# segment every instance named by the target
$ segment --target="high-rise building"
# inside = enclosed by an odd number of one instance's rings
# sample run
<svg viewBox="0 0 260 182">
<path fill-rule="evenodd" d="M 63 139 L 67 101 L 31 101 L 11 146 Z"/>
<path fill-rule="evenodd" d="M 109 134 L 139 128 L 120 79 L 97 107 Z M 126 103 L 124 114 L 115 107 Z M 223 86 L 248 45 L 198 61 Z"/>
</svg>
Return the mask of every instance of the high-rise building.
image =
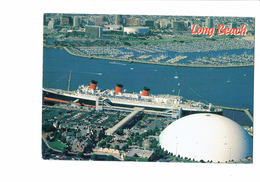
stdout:
<svg viewBox="0 0 260 182">
<path fill-rule="evenodd" d="M 125 25 L 128 26 L 136 26 L 140 25 L 140 18 L 126 18 L 125 21 Z"/>
<path fill-rule="evenodd" d="M 73 26 L 75 27 L 79 27 L 81 22 L 81 19 L 79 17 L 75 16 L 74 18 L 73 16 Z"/>
<path fill-rule="evenodd" d="M 73 25 L 73 19 L 70 17 L 62 16 L 60 19 L 60 25 L 63 26 L 68 26 Z"/>
<path fill-rule="evenodd" d="M 103 16 L 97 16 L 95 19 L 95 25 L 98 26 L 103 25 Z"/>
<path fill-rule="evenodd" d="M 116 15 L 115 20 L 115 24 L 118 25 L 122 25 L 123 21 L 122 15 Z"/>
<path fill-rule="evenodd" d="M 235 22 L 231 22 L 230 25 L 230 29 L 235 28 L 236 30 L 237 26 L 237 23 Z"/>
<path fill-rule="evenodd" d="M 55 27 L 55 22 L 53 18 L 52 17 L 48 24 L 48 29 L 54 29 Z"/>
<path fill-rule="evenodd" d="M 90 26 L 86 25 L 85 28 L 85 35 L 88 37 L 94 38 L 98 38 L 103 37 L 103 27 L 97 26 Z"/>
<path fill-rule="evenodd" d="M 181 31 L 185 30 L 184 22 L 177 21 L 173 21 L 172 24 L 172 29 L 175 31 Z"/>
<path fill-rule="evenodd" d="M 213 21 L 213 19 L 209 17 L 207 17 L 205 21 L 205 27 L 210 28 L 214 28 Z"/>
<path fill-rule="evenodd" d="M 149 27 L 150 29 L 154 29 L 154 21 L 152 20 L 146 20 L 145 22 L 145 26 Z"/>
<path fill-rule="evenodd" d="M 47 16 L 46 12 L 45 14 L 44 12 L 43 22 L 44 20 L 44 26 L 48 25 Z"/>
</svg>

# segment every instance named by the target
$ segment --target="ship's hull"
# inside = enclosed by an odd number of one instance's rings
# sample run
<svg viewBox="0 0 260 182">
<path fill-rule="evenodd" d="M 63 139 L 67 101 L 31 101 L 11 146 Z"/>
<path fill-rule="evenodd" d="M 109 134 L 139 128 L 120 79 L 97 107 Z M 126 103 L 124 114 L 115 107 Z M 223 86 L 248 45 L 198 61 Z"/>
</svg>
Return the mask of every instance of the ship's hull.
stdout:
<svg viewBox="0 0 260 182">
<path fill-rule="evenodd" d="M 81 106 L 88 106 L 95 107 L 96 105 L 96 99 L 95 97 L 89 98 L 91 97 L 81 97 L 76 95 L 60 94 L 59 94 L 55 92 L 51 92 L 47 90 L 43 90 L 43 102 L 47 104 L 51 104 L 60 103 L 68 104 L 78 99 L 78 101 L 74 104 Z M 142 103 L 128 102 L 112 101 L 108 99 L 106 101 L 109 105 L 113 106 L 122 107 L 132 108 L 137 107 L 141 107 L 145 109 L 145 110 L 164 111 L 169 110 L 169 108 L 152 104 Z M 184 116 L 197 113 L 212 113 L 216 114 L 223 115 L 223 110 L 217 111 L 201 110 L 193 108 L 194 109 L 184 108 L 183 107 L 181 115 Z"/>
</svg>

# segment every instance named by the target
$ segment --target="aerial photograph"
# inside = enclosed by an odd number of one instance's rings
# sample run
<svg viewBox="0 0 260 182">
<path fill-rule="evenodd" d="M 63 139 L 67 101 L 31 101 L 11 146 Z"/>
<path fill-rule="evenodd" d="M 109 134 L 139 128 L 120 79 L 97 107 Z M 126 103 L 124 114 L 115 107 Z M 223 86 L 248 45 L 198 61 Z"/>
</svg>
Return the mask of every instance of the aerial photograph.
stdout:
<svg viewBox="0 0 260 182">
<path fill-rule="evenodd" d="M 83 14 L 61 13 L 43 13 L 43 20 L 42 106 L 41 141 L 42 160 L 109 161 L 115 161 L 190 163 L 248 163 L 253 164 L 253 127 L 254 83 L 255 17 L 203 16 L 185 16 L 118 14 Z"/>
</svg>

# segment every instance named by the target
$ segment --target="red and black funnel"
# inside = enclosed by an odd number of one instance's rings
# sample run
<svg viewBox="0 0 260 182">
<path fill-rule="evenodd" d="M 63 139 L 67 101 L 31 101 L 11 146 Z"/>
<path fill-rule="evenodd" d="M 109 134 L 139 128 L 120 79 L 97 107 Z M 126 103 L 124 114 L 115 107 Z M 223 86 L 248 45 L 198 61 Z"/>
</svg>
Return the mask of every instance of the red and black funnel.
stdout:
<svg viewBox="0 0 260 182">
<path fill-rule="evenodd" d="M 122 93 L 123 85 L 118 83 L 117 82 L 115 93 Z"/>
<path fill-rule="evenodd" d="M 97 82 L 98 81 L 92 80 L 91 79 L 90 85 L 90 89 L 95 90 L 96 90 Z"/>
<path fill-rule="evenodd" d="M 150 88 L 144 87 L 142 92 L 142 96 L 149 96 L 149 94 Z"/>
</svg>

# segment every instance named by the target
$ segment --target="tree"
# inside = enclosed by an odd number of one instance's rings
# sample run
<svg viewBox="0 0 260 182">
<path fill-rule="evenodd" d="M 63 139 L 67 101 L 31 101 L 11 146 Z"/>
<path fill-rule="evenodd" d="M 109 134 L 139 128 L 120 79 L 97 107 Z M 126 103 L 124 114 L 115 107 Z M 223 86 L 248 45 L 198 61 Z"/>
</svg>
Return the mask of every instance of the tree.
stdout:
<svg viewBox="0 0 260 182">
<path fill-rule="evenodd" d="M 106 137 L 105 140 L 107 142 L 113 137 L 110 135 Z"/>
<path fill-rule="evenodd" d="M 140 146 L 142 145 L 143 139 L 141 138 L 137 141 L 137 145 Z"/>
<path fill-rule="evenodd" d="M 47 148 L 46 151 L 46 153 L 51 153 L 52 151 L 52 149 L 51 148 Z"/>
<path fill-rule="evenodd" d="M 126 143 L 121 149 L 124 151 L 128 148 L 128 145 Z"/>
<path fill-rule="evenodd" d="M 127 141 L 127 145 L 130 145 L 128 146 L 132 145 L 132 143 L 129 139 L 129 141 Z"/>
<path fill-rule="evenodd" d="M 61 137 L 60 141 L 63 143 L 66 143 L 66 138 L 65 137 Z"/>
<path fill-rule="evenodd" d="M 65 156 L 67 156 L 68 155 L 68 151 L 65 149 L 62 150 L 62 155 Z"/>
<path fill-rule="evenodd" d="M 96 160 L 97 159 L 97 155 L 95 154 L 94 153 L 91 157 L 91 160 Z"/>
<path fill-rule="evenodd" d="M 78 157 L 82 158 L 83 156 L 83 152 L 78 152 L 77 155 Z"/>
<path fill-rule="evenodd" d="M 115 145 L 114 149 L 118 150 L 119 149 L 119 145 Z"/>
<path fill-rule="evenodd" d="M 110 148 L 110 144 L 107 143 L 105 146 L 105 148 Z"/>
<path fill-rule="evenodd" d="M 134 125 L 138 128 L 142 127 L 141 126 L 141 121 L 139 121 Z"/>
<path fill-rule="evenodd" d="M 102 147 L 106 145 L 106 143 L 103 139 L 98 145 L 98 147 Z"/>
<path fill-rule="evenodd" d="M 56 130 L 54 126 L 50 123 L 43 123 L 42 126 L 42 131 L 47 132 L 55 131 Z"/>
<path fill-rule="evenodd" d="M 123 129 L 119 129 L 118 131 L 118 135 L 123 135 Z"/>
<path fill-rule="evenodd" d="M 106 159 L 106 161 L 113 161 L 114 159 L 115 158 L 111 155 L 108 155 Z"/>
</svg>

